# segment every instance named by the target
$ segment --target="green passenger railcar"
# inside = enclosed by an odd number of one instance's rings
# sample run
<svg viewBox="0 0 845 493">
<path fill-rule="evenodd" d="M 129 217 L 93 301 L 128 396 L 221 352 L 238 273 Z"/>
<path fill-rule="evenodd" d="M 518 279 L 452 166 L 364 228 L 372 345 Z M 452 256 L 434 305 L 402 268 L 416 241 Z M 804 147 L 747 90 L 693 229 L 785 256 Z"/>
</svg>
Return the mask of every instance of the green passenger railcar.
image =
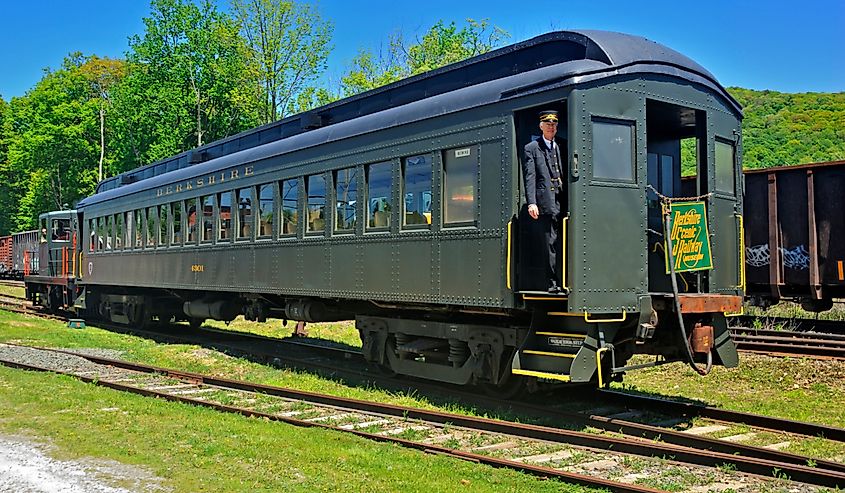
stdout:
<svg viewBox="0 0 845 493">
<path fill-rule="evenodd" d="M 301 321 L 356 320 L 367 358 L 397 372 L 461 384 L 484 384 L 500 391 L 539 381 L 604 383 L 630 369 L 625 364 L 633 354 L 655 354 L 654 364 L 685 360 L 703 372 L 702 365 L 737 365 L 737 354 L 726 328 L 726 315 L 739 310 L 743 292 L 740 107 L 709 72 L 685 56 L 641 37 L 598 31 L 553 32 L 262 127 L 102 182 L 97 193 L 78 204 L 82 258 L 76 271 L 85 295 L 76 304 L 94 315 L 126 323 L 144 323 L 150 319 L 229 320 L 240 314 L 257 321 L 270 317 Z M 550 293 L 536 281 L 536 239 L 526 212 L 520 162 L 524 146 L 539 135 L 537 115 L 540 110 L 558 110 L 567 200 L 561 218 L 562 292 Z M 682 147 L 688 149 L 683 168 L 696 190 L 681 197 Z"/>
</svg>

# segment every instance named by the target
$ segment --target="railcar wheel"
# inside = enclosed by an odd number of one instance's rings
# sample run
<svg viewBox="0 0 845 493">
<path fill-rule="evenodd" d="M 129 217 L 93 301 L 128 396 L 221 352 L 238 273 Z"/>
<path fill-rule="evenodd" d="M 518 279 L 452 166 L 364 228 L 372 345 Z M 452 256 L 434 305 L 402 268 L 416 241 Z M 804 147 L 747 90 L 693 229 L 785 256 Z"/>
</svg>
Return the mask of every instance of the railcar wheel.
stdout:
<svg viewBox="0 0 845 493">
<path fill-rule="evenodd" d="M 144 329 L 148 326 L 151 319 L 148 307 L 142 303 L 140 304 L 132 304 L 128 305 L 127 313 L 130 326 L 140 329 Z"/>
<path fill-rule="evenodd" d="M 508 370 L 498 384 L 486 383 L 481 383 L 480 386 L 484 393 L 491 397 L 507 400 L 512 400 L 517 398 L 527 390 L 528 379 L 522 376 L 513 374 Z"/>
</svg>

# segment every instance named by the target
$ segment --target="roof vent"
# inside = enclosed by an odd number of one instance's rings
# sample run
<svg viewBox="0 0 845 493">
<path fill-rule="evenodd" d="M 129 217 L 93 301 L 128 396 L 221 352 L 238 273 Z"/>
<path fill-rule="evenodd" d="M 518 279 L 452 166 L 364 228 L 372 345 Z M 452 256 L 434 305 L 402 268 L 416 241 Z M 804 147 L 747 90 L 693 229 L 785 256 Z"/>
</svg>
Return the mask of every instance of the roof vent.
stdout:
<svg viewBox="0 0 845 493">
<path fill-rule="evenodd" d="M 324 125 L 323 117 L 317 113 L 309 112 L 301 115 L 300 120 L 301 128 L 304 130 L 309 130 L 319 128 Z"/>
</svg>

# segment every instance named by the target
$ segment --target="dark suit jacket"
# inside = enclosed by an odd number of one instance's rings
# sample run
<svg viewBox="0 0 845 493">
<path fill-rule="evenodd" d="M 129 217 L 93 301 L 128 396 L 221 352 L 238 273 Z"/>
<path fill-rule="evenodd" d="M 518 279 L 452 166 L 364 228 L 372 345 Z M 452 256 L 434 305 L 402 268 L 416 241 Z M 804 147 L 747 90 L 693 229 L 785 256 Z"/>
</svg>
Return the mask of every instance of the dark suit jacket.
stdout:
<svg viewBox="0 0 845 493">
<path fill-rule="evenodd" d="M 568 180 L 566 174 L 568 167 L 562 162 L 560 152 L 561 146 L 559 141 L 555 139 L 555 152 L 560 165 L 564 189 L 559 196 L 551 190 L 553 185 L 557 189 L 559 185 L 551 183 L 552 173 L 551 150 L 547 147 L 541 135 L 524 147 L 523 174 L 527 204 L 537 204 L 540 214 L 556 215 L 560 213 L 560 204 L 557 199 L 566 193 L 565 188 Z"/>
</svg>

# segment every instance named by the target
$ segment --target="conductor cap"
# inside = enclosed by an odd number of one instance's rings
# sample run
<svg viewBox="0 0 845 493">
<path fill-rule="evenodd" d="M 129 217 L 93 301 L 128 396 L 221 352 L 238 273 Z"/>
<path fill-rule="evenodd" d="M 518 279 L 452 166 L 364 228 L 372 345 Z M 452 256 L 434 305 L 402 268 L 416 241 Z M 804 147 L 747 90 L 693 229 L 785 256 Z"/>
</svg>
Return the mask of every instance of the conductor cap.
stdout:
<svg viewBox="0 0 845 493">
<path fill-rule="evenodd" d="M 548 110 L 539 112 L 539 118 L 541 122 L 558 122 L 558 111 L 552 110 Z"/>
</svg>

